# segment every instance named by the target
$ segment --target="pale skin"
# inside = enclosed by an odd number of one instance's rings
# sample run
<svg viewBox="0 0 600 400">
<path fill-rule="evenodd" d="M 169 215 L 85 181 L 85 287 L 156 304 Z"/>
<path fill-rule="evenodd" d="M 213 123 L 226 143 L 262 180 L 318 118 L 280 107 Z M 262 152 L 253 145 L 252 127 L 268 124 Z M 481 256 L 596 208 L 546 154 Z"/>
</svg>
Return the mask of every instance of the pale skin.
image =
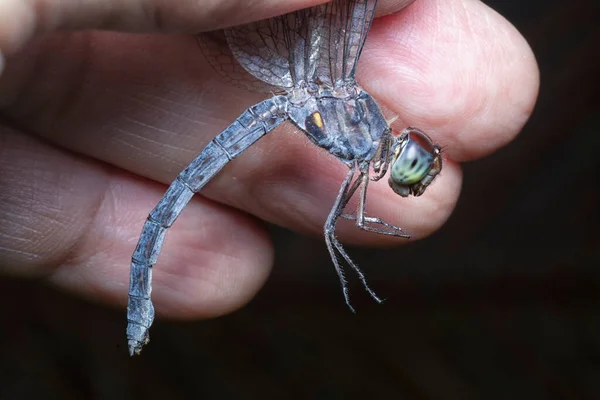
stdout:
<svg viewBox="0 0 600 400">
<path fill-rule="evenodd" d="M 0 271 L 6 275 L 44 279 L 55 286 L 101 302 L 122 306 L 126 303 L 130 257 L 146 216 L 178 172 L 223 128 L 261 96 L 233 87 L 216 76 L 189 34 L 251 21 L 314 5 L 320 1 L 172 0 L 89 1 L 85 0 L 1 0 L 0 13 Z M 408 7 L 409 0 L 382 0 L 356 76 L 360 84 L 397 118 L 392 127 L 418 126 L 444 147 L 444 170 L 422 197 L 401 199 L 387 186 L 386 179 L 370 185 L 367 212 L 403 228 L 417 239 L 436 231 L 447 219 L 456 205 L 462 184 L 459 162 L 482 158 L 510 142 L 523 127 L 534 107 L 539 83 L 537 64 L 527 43 L 508 22 L 478 0 L 418 0 Z M 347 168 L 288 126 L 275 130 L 232 163 L 192 201 L 169 232 L 154 273 L 153 298 L 158 315 L 180 318 L 210 317 L 230 312 L 248 302 L 264 283 L 273 262 L 273 249 L 261 219 L 305 233 L 321 235 L 322 226 Z M 341 224 L 337 235 L 346 243 L 374 246 L 402 245 L 408 241 L 365 233 L 348 224 Z M 163 36 L 83 31 L 94 27 L 126 32 L 171 33 Z"/>
</svg>

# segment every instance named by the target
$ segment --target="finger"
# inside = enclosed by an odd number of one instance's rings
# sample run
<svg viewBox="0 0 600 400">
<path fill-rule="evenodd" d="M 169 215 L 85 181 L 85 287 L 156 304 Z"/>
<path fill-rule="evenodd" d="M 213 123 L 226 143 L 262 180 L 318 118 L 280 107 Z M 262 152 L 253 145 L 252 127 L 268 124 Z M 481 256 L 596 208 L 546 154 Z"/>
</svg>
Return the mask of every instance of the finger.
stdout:
<svg viewBox="0 0 600 400">
<path fill-rule="evenodd" d="M 446 146 L 448 156 L 457 161 L 467 161 L 487 155 L 510 142 L 520 131 L 530 116 L 536 102 L 539 86 L 539 72 L 533 53 L 525 40 L 509 22 L 478 0 L 437 0 L 416 2 L 401 13 L 379 19 L 373 26 L 358 77 L 367 89 L 400 117 L 399 122 L 421 127 Z"/>
<path fill-rule="evenodd" d="M 327 0 L 291 0 L 286 1 L 268 0 L 250 2 L 238 0 L 205 1 L 201 2 L 189 0 L 174 2 L 167 0 L 90 1 L 72 0 L 35 0 L 31 1 L 13 0 L 4 0 L 0 5 L 0 53 L 12 53 L 20 48 L 36 34 L 68 29 L 103 29 L 142 32 L 183 32 L 194 33 L 212 30 L 258 20 L 323 3 Z M 378 8 L 378 15 L 395 12 L 405 7 L 415 0 L 383 0 Z"/>
<path fill-rule="evenodd" d="M 238 90 L 214 79 L 215 75 L 195 49 L 195 42 L 171 37 L 128 37 L 121 35 L 88 35 L 58 38 L 43 47 L 43 53 L 33 50 L 18 61 L 12 60 L 12 71 L 0 91 L 9 101 L 20 93 L 27 93 L 11 103 L 10 113 L 29 129 L 67 147 L 163 182 L 168 182 L 217 133 L 235 118 L 246 107 L 258 101 L 257 95 Z M 274 222 L 299 230 L 318 232 L 344 174 L 344 167 L 323 152 L 312 148 L 301 134 L 280 131 L 271 134 L 228 167 L 205 194 Z M 381 216 L 419 236 L 429 234 L 443 223 L 452 210 L 460 188 L 460 170 L 450 162 L 446 162 L 442 175 L 420 199 L 398 199 L 384 184 L 373 185 L 368 208 L 370 215 Z M 461 138 L 443 128 L 445 122 L 432 113 L 423 121 L 452 155 L 454 139 L 475 154 L 479 142 L 467 139 L 486 136 L 480 131 L 460 130 Z M 472 12 L 460 17 L 492 21 L 487 29 L 500 32 L 512 29 L 506 21 L 488 16 L 490 10 L 470 1 L 464 7 Z M 407 94 L 403 102 L 385 101 L 386 105 L 401 115 L 415 93 L 403 78 L 390 69 L 390 82 L 396 82 L 395 91 Z M 481 85 L 477 98 L 497 104 L 502 94 Z M 355 236 L 354 230 L 344 231 L 346 239 L 365 242 L 382 239 L 375 235 Z M 441 48 L 428 48 L 432 53 L 447 45 L 433 39 L 441 32 L 424 30 L 425 39 Z M 472 29 L 468 23 L 452 25 L 452 34 L 475 40 L 460 29 Z M 477 60 L 481 69 L 497 72 L 487 64 L 498 59 L 498 54 Z M 457 107 L 454 124 L 469 126 L 469 118 Z M 390 94 L 380 85 L 374 85 L 373 96 L 389 98 Z M 423 55 L 407 67 L 421 68 L 430 61 Z M 430 59 L 437 62 L 437 70 L 446 71 L 448 62 L 432 55 Z M 453 12 L 453 2 L 440 3 L 438 13 Z M 443 94 L 454 78 L 451 74 L 438 89 Z M 403 118 L 406 124 L 419 125 L 408 112 Z M 489 82 L 504 81 L 504 77 L 489 73 Z M 521 49 L 491 47 L 497 50 L 523 53 Z M 486 117 L 495 120 L 495 109 L 491 109 Z M 19 89 L 20 82 L 29 82 L 27 90 Z M 71 82 L 72 91 L 63 91 L 66 82 Z M 374 52 L 366 51 L 363 65 Z M 373 77 L 368 75 L 363 85 L 368 86 Z M 517 58 L 513 68 L 523 69 Z M 400 13 L 410 12 L 417 3 Z"/>
<path fill-rule="evenodd" d="M 33 0 L 29 1 L 17 0 L 3 0 L 0 4 L 0 53 L 13 53 L 19 49 L 36 34 L 66 29 L 102 29 L 144 32 L 160 31 L 165 32 L 200 32 L 262 19 L 321 3 L 326 0 L 264 0 L 258 1 L 228 0 L 208 1 L 186 0 L 181 1 L 163 0 L 106 0 L 102 1 L 80 0 Z"/>
<path fill-rule="evenodd" d="M 0 269 L 13 275 L 46 277 L 54 284 L 98 301 L 124 305 L 126 301 L 130 258 L 148 211 L 155 205 L 164 191 L 162 185 L 134 177 L 93 161 L 86 160 L 5 128 L 0 128 L 1 155 L 0 162 Z M 178 228 L 167 236 L 159 261 L 160 267 L 155 268 L 153 297 L 159 313 L 182 317 L 213 316 L 232 311 L 247 302 L 264 283 L 272 262 L 272 249 L 264 231 L 253 221 L 239 212 L 196 196 L 177 224 Z"/>
</svg>

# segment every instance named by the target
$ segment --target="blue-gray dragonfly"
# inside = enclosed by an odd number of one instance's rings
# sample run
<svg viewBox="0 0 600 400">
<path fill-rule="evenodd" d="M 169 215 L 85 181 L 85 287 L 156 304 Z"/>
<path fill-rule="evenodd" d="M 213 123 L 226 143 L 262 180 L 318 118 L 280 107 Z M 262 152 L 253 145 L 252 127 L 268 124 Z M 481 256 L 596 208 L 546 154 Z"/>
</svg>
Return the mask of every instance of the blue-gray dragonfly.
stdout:
<svg viewBox="0 0 600 400">
<path fill-rule="evenodd" d="M 408 238 L 401 229 L 378 218 L 364 215 L 369 180 L 380 180 L 390 168 L 389 185 L 399 196 L 421 195 L 441 170 L 442 164 L 439 146 L 433 144 L 427 135 L 416 128 L 407 128 L 395 136 L 375 100 L 356 83 L 355 76 L 358 61 L 375 12 L 377 0 L 335 0 L 328 3 L 266 20 L 228 29 L 224 33 L 231 54 L 248 73 L 278 90 L 272 97 L 247 109 L 229 126 L 216 136 L 175 180 L 146 220 L 137 246 L 132 257 L 127 316 L 128 320 L 127 335 L 130 354 L 138 354 L 149 339 L 148 331 L 154 319 L 154 310 L 151 299 L 152 266 L 156 263 L 166 232 L 192 197 L 229 162 L 266 134 L 284 122 L 290 121 L 305 134 L 311 142 L 327 151 L 349 167 L 349 172 L 343 182 L 324 226 L 326 244 L 340 280 L 346 302 L 351 309 L 346 281 L 340 260 L 344 260 L 357 274 L 366 289 L 377 302 L 381 301 L 367 284 L 363 274 L 350 258 L 334 234 L 339 217 L 353 220 L 358 228 L 375 233 Z M 358 204 L 354 215 L 344 214 L 344 209 L 358 191 Z"/>
</svg>

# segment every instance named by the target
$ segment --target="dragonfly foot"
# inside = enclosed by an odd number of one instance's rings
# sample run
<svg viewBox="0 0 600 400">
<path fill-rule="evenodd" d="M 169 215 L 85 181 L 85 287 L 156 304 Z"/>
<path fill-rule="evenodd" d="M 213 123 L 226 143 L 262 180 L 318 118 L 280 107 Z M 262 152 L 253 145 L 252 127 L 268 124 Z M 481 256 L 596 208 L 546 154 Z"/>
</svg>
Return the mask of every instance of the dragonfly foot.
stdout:
<svg viewBox="0 0 600 400">
<path fill-rule="evenodd" d="M 411 239 L 411 235 L 404 233 L 402 228 L 395 226 L 384 221 L 379 218 L 373 217 L 364 217 L 364 223 L 356 223 L 357 227 L 362 230 L 383 235 L 398 237 L 407 239 Z M 353 215 L 344 214 L 339 217 L 349 220 L 357 221 L 357 217 Z M 382 226 L 388 229 L 376 228 L 366 224 L 377 225 Z"/>
</svg>

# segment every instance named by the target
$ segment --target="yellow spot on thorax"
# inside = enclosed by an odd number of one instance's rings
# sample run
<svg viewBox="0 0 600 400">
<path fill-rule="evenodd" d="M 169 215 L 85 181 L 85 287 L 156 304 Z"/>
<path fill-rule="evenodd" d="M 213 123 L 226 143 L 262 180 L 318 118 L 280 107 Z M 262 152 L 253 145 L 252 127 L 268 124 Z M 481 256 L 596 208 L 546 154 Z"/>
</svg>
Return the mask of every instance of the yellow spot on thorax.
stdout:
<svg viewBox="0 0 600 400">
<path fill-rule="evenodd" d="M 324 125 L 323 122 L 320 112 L 316 112 L 312 114 L 312 118 L 314 123 L 318 128 L 322 129 Z"/>
</svg>

